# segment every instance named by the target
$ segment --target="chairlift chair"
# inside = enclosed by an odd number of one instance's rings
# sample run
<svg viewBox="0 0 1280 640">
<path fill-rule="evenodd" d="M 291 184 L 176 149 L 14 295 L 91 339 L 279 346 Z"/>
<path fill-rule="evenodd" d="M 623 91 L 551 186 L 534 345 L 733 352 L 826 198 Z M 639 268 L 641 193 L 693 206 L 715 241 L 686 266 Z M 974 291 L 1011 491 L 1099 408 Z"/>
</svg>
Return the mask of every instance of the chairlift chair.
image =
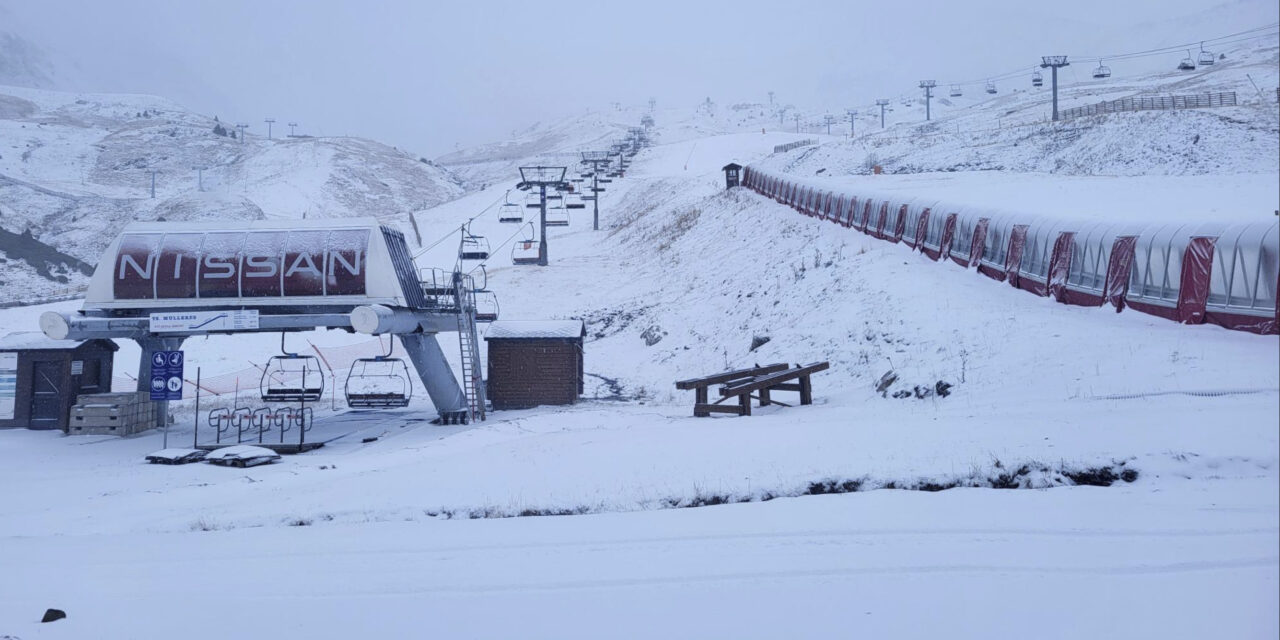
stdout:
<svg viewBox="0 0 1280 640">
<path fill-rule="evenodd" d="M 1098 79 L 1107 78 L 1111 76 L 1111 71 L 1109 67 L 1104 65 L 1100 59 L 1099 61 L 1099 65 L 1093 70 L 1092 75 L 1093 78 Z"/>
<path fill-rule="evenodd" d="M 527 237 L 514 243 L 511 254 L 512 261 L 513 265 L 534 265 L 538 264 L 540 251 L 540 246 L 539 241 L 534 239 L 533 234 L 533 226 L 531 222 L 527 224 L 528 230 Z"/>
<path fill-rule="evenodd" d="M 518 204 L 508 202 L 501 205 L 499 212 L 499 222 L 504 223 L 519 223 L 523 221 L 523 217 L 521 209 Z"/>
<path fill-rule="evenodd" d="M 1215 57 L 1213 53 L 1204 49 L 1202 41 L 1198 61 L 1199 65 L 1204 66 L 1212 66 L 1215 62 Z"/>
<path fill-rule="evenodd" d="M 490 252 L 490 248 L 487 239 L 482 236 L 475 235 L 470 232 L 468 227 L 464 226 L 462 229 L 462 237 L 459 252 L 459 260 L 479 261 L 488 259 Z"/>
<path fill-rule="evenodd" d="M 962 97 L 962 90 L 961 85 L 955 84 L 950 85 L 950 91 L 949 93 L 950 97 Z"/>
<path fill-rule="evenodd" d="M 260 395 L 263 402 L 316 402 L 322 397 L 324 389 L 324 374 L 318 358 L 313 355 L 302 355 L 289 352 L 285 349 L 283 331 L 281 337 L 281 354 L 270 357 L 260 379 Z"/>
<path fill-rule="evenodd" d="M 387 354 L 357 359 L 351 365 L 344 387 L 344 393 L 347 405 L 351 408 L 367 408 L 376 409 L 404 407 L 408 405 L 412 395 L 412 384 L 408 368 L 404 361 L 391 355 L 394 347 L 394 336 L 392 336 Z"/>
<path fill-rule="evenodd" d="M 541 199 L 539 193 L 530 193 L 526 195 L 524 202 L 526 208 L 532 208 L 537 209 L 541 207 Z"/>
<path fill-rule="evenodd" d="M 985 88 L 986 93 L 991 94 L 997 94 L 998 92 L 995 83 L 992 81 L 987 81 Z"/>
<path fill-rule="evenodd" d="M 499 319 L 499 307 L 497 297 L 493 291 L 483 290 L 477 290 L 474 292 L 475 298 L 475 318 L 477 322 L 493 322 Z"/>
<path fill-rule="evenodd" d="M 1043 76 L 1041 72 L 1035 69 L 1032 74 L 1032 86 L 1037 87 L 1043 86 Z"/>
<path fill-rule="evenodd" d="M 517 204 L 510 201 L 510 192 L 509 189 L 504 197 L 504 203 L 500 206 L 498 215 L 500 223 L 518 223 L 523 221 L 523 216 L 521 207 Z"/>
<path fill-rule="evenodd" d="M 549 227 L 555 226 L 556 227 L 569 226 L 570 222 L 569 214 L 563 202 L 558 203 L 549 207 L 546 212 L 546 225 Z"/>
<path fill-rule="evenodd" d="M 1191 56 L 1190 50 L 1188 50 L 1185 58 L 1180 61 L 1177 68 L 1179 70 L 1196 70 L 1196 61 Z"/>
<path fill-rule="evenodd" d="M 585 204 L 582 195 L 574 193 L 567 196 L 564 205 L 566 209 L 585 209 Z"/>
</svg>

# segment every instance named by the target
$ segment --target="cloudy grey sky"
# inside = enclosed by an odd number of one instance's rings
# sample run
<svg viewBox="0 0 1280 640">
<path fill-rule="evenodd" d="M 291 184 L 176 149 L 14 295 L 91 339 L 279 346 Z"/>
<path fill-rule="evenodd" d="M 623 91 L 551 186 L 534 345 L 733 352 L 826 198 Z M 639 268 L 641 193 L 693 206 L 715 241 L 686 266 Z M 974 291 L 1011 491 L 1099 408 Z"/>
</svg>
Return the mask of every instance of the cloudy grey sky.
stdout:
<svg viewBox="0 0 1280 640">
<path fill-rule="evenodd" d="M 1224 4 L 1183 0 L 1075 0 L 1069 4 L 987 0 L 870 2 L 706 2 L 700 1 L 566 2 L 263 0 L 110 0 L 0 0 L 0 31 L 16 32 L 50 54 L 66 87 L 86 91 L 153 93 L 171 98 L 197 111 L 251 123 L 260 130 L 265 116 L 297 121 L 306 133 L 366 135 L 431 157 L 462 146 L 501 139 L 534 122 L 620 102 L 638 104 L 654 96 L 662 105 L 693 104 L 708 96 L 719 102 L 764 101 L 770 88 L 783 100 L 801 105 L 857 104 L 911 90 L 920 78 L 971 79 L 1032 65 L 1043 53 L 1094 54 L 1133 50 L 1212 37 L 1278 20 L 1275 0 L 1231 0 Z"/>
</svg>

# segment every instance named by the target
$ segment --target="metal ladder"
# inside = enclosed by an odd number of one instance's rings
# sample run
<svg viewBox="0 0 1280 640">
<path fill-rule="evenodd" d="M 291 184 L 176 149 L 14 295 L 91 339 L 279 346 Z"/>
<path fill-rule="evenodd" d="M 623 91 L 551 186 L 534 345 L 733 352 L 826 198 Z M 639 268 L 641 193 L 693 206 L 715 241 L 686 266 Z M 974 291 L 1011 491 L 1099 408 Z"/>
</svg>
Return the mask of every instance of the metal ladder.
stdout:
<svg viewBox="0 0 1280 640">
<path fill-rule="evenodd" d="M 456 270 L 453 275 L 455 294 L 457 301 L 457 315 L 459 342 L 461 355 L 462 385 L 467 402 L 468 422 L 486 420 L 486 397 L 482 373 L 478 343 L 474 289 L 472 278 Z"/>
</svg>

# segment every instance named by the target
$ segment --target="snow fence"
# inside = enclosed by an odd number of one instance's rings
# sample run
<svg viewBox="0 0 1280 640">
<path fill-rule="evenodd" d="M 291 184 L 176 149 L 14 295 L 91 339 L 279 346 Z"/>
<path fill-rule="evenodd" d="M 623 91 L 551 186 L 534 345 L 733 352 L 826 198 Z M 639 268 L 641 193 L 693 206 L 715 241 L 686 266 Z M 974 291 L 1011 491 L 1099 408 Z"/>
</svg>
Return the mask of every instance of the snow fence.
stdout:
<svg viewBox="0 0 1280 640">
<path fill-rule="evenodd" d="M 1276 304 L 1280 270 L 1280 222 L 1263 223 L 1129 224 L 1065 220 L 1029 214 L 953 205 L 940 201 L 869 193 L 857 194 L 790 176 L 775 175 L 749 167 L 744 168 L 743 186 L 809 216 L 845 226 L 889 242 L 901 242 L 937 261 L 950 261 L 1026 291 L 1067 304 L 1087 306 L 1112 305 L 1118 313 L 1127 307 L 1187 324 L 1211 323 L 1231 329 L 1263 334 L 1280 334 L 1280 318 Z"/>
</svg>

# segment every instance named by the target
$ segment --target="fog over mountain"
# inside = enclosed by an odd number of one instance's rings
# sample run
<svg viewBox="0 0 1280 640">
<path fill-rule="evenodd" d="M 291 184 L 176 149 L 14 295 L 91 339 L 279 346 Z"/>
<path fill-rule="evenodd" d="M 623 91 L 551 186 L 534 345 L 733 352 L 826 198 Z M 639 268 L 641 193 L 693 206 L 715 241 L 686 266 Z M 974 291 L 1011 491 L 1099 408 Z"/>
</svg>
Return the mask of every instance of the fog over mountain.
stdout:
<svg viewBox="0 0 1280 640">
<path fill-rule="evenodd" d="M 640 4 L 485 2 L 458 3 L 291 1 L 195 3 L 129 0 L 107 3 L 0 0 L 0 84 L 83 91 L 159 94 L 199 112 L 246 123 L 265 134 L 264 117 L 299 123 L 299 132 L 366 136 L 433 157 L 467 146 L 502 139 L 533 123 L 620 103 L 634 106 L 655 98 L 661 106 L 690 106 L 708 97 L 720 103 L 767 100 L 768 90 L 787 103 L 834 108 L 912 91 L 920 78 L 973 79 L 1031 66 L 1044 54 L 1097 55 L 1197 41 L 1276 21 L 1280 9 L 1267 0 L 1237 0 L 1220 4 L 1147 0 L 1119 3 L 1091 0 L 1061 5 L 986 0 L 962 3 L 913 2 L 885 4 L 826 2 L 791 7 L 766 2 L 703 3 L 651 2 Z M 911 24 L 910 39 L 885 24 Z"/>
</svg>

